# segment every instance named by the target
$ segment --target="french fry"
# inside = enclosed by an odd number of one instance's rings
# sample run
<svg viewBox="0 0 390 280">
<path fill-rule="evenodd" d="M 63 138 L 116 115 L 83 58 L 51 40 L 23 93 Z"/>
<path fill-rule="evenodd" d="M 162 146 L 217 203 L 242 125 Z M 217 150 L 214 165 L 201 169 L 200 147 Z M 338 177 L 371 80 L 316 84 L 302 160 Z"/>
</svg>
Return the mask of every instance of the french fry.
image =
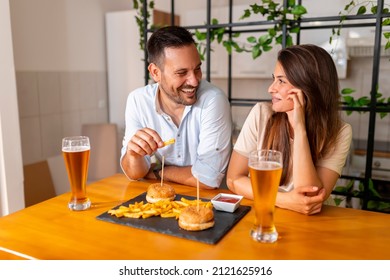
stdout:
<svg viewBox="0 0 390 280">
<path fill-rule="evenodd" d="M 163 218 L 173 218 L 178 219 L 182 209 L 188 206 L 192 205 L 196 205 L 198 202 L 197 200 L 190 200 L 185 198 L 181 198 L 181 200 L 169 201 L 161 201 L 154 203 L 144 203 L 144 201 L 136 202 L 127 206 L 121 206 L 116 209 L 112 209 L 108 211 L 109 214 L 117 217 L 118 218 L 126 217 L 129 218 L 142 218 L 144 219 L 155 216 L 159 216 Z M 200 200 L 199 199 L 199 204 L 211 208 L 213 207 L 211 201 L 204 201 Z"/>
<path fill-rule="evenodd" d="M 170 139 L 166 141 L 164 141 L 164 147 L 172 144 L 175 143 L 175 139 L 173 138 L 171 139 Z"/>
<path fill-rule="evenodd" d="M 162 213 L 160 216 L 163 218 L 169 218 L 174 217 L 175 219 L 178 215 L 175 213 L 171 212 L 169 213 Z"/>
<path fill-rule="evenodd" d="M 142 215 L 142 213 L 140 212 L 136 213 L 123 213 L 124 218 L 125 217 L 132 218 L 140 218 Z"/>
</svg>

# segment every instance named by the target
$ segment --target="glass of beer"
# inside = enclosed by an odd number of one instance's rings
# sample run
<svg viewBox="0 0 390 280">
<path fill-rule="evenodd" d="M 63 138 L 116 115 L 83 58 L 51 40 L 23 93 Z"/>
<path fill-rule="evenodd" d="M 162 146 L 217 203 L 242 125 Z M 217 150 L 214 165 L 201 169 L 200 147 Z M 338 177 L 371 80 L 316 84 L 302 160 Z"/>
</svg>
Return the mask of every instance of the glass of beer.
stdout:
<svg viewBox="0 0 390 280">
<path fill-rule="evenodd" d="M 91 202 L 86 193 L 86 186 L 87 182 L 89 161 L 90 153 L 90 145 L 89 138 L 85 136 L 73 136 L 63 138 L 62 143 L 62 151 L 67 171 L 71 189 L 71 197 L 68 206 L 71 210 L 85 210 L 91 207 Z"/>
<path fill-rule="evenodd" d="M 282 156 L 281 152 L 273 150 L 256 150 L 251 153 L 249 157 L 249 167 L 250 177 L 254 198 L 255 222 L 253 227 L 250 232 L 251 237 L 256 241 L 270 243 L 277 241 L 278 235 L 274 223 L 274 215 L 275 203 L 282 172 Z"/>
</svg>

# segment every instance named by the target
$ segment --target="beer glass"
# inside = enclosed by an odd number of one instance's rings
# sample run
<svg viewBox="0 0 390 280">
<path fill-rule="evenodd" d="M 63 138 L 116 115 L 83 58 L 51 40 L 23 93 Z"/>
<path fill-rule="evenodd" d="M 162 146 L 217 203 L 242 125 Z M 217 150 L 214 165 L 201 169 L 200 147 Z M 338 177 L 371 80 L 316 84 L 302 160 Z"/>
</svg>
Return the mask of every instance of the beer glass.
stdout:
<svg viewBox="0 0 390 280">
<path fill-rule="evenodd" d="M 62 143 L 62 151 L 67 171 L 71 189 L 71 197 L 68 206 L 71 210 L 85 210 L 91 207 L 91 202 L 86 193 L 86 187 L 88 172 L 89 161 L 90 151 L 90 145 L 89 138 L 85 136 L 73 136 L 63 138 Z"/>
<path fill-rule="evenodd" d="M 275 203 L 282 172 L 282 156 L 281 152 L 273 150 L 257 150 L 250 153 L 248 166 L 249 165 L 250 178 L 254 197 L 255 221 L 254 225 L 250 232 L 251 237 L 256 241 L 270 243 L 277 241 L 278 235 L 274 223 L 274 213 Z"/>
</svg>

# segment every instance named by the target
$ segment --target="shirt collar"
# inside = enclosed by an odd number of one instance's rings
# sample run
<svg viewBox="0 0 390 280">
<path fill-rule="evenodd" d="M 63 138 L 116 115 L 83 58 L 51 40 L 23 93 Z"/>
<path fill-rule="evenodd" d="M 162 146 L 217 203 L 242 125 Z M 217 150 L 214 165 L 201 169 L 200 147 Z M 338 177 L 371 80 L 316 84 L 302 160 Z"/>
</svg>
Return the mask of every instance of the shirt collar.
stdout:
<svg viewBox="0 0 390 280">
<path fill-rule="evenodd" d="M 159 114 L 163 114 L 164 112 L 162 111 L 158 96 L 159 94 L 159 85 L 157 84 L 155 92 L 155 111 Z"/>
<path fill-rule="evenodd" d="M 155 92 L 155 102 L 154 107 L 155 105 L 155 111 L 159 114 L 165 114 L 161 108 L 161 105 L 158 97 L 159 93 L 159 85 L 157 85 Z M 184 114 L 191 110 L 192 106 L 193 105 L 187 105 L 189 106 L 185 106 Z"/>
</svg>

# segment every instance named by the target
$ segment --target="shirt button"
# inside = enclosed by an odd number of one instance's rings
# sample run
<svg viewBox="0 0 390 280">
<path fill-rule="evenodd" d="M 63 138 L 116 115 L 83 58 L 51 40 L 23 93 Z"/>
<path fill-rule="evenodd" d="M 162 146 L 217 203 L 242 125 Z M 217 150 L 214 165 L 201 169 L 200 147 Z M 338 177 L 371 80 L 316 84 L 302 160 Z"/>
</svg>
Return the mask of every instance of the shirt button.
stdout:
<svg viewBox="0 0 390 280">
<path fill-rule="evenodd" d="M 178 158 L 181 158 L 181 155 L 178 155 Z"/>
</svg>

